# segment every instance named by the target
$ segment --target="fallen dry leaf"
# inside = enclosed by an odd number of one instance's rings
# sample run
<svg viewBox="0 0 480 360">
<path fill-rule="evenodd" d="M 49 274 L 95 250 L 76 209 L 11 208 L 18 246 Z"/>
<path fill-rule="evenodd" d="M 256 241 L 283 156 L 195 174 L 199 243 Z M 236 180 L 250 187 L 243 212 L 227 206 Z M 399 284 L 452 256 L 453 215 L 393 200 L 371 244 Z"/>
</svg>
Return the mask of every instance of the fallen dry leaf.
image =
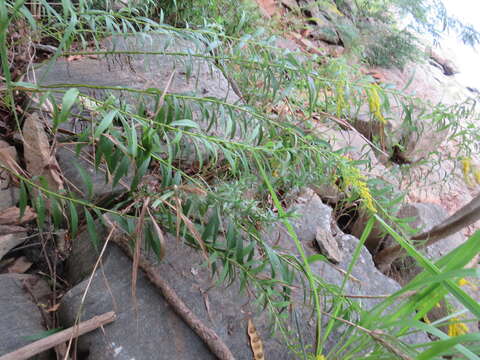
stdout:
<svg viewBox="0 0 480 360">
<path fill-rule="evenodd" d="M 26 118 L 23 128 L 24 150 L 24 154 L 27 166 L 27 170 L 31 176 L 43 176 L 46 180 L 51 190 L 59 190 L 63 189 L 63 182 L 61 178 L 58 164 L 50 145 L 42 123 L 37 113 L 33 113 Z"/>
<path fill-rule="evenodd" d="M 8 266 L 7 271 L 9 273 L 19 273 L 21 274 L 26 272 L 33 265 L 30 261 L 29 262 L 25 256 L 22 256 L 18 258 L 12 264 Z"/>
<path fill-rule="evenodd" d="M 248 318 L 248 325 L 247 330 L 250 341 L 251 348 L 254 355 L 254 360 L 264 360 L 264 357 L 263 344 L 259 335 L 257 332 L 252 320 Z"/>
<path fill-rule="evenodd" d="M 158 256 L 160 261 L 165 255 L 166 242 L 162 231 L 159 226 L 156 220 L 151 213 L 149 209 L 147 209 L 147 212 L 151 220 L 158 238 L 160 245 L 159 254 Z"/>
<path fill-rule="evenodd" d="M 0 225 L 17 225 L 29 222 L 36 218 L 36 214 L 31 207 L 27 206 L 22 217 L 20 219 L 20 209 L 17 207 L 11 207 L 0 211 Z"/>
<path fill-rule="evenodd" d="M 0 141 L 0 165 L 10 170 L 9 176 L 13 181 L 17 181 L 16 177 L 10 174 L 20 174 L 24 175 L 25 174 L 23 170 L 17 162 L 17 152 L 15 147 L 11 146 L 7 143 L 3 141 Z"/>
</svg>

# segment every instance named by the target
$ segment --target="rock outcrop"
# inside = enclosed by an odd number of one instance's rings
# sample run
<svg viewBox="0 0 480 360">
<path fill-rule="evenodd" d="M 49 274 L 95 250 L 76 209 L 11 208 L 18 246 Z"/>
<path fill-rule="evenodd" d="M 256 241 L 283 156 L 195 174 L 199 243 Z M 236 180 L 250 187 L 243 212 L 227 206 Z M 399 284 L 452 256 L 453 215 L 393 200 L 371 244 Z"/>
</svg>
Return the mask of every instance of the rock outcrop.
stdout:
<svg viewBox="0 0 480 360">
<path fill-rule="evenodd" d="M 68 279 L 76 285 L 63 298 L 61 310 L 62 319 L 66 325 L 73 323 L 78 313 L 83 319 L 114 309 L 119 318 L 105 328 L 105 333 L 98 331 L 82 336 L 77 344 L 80 351 L 96 359 L 132 359 L 149 359 L 153 357 L 159 359 L 180 358 L 185 359 L 214 358 L 199 338 L 182 321 L 141 272 L 137 282 L 136 298 L 131 297 L 131 261 L 114 245 L 109 245 L 102 259 L 102 267 L 95 272 L 83 306 L 81 301 L 97 256 L 90 242 L 88 233 L 83 233 L 74 243 L 73 251 L 68 263 Z M 235 280 L 230 287 L 212 287 L 212 280 L 201 253 L 167 235 L 166 242 L 166 258 L 156 266 L 162 277 L 170 284 L 189 307 L 207 326 L 212 327 L 240 360 L 252 357 L 246 334 L 247 319 L 252 318 L 263 342 L 266 355 L 280 359 L 290 359 L 294 358 L 281 339 L 281 335 L 272 336 L 268 329 L 271 324 L 267 315 L 254 305 L 255 289 L 239 293 L 239 281 Z M 352 255 L 358 245 L 358 239 L 340 232 L 334 225 L 331 217 L 332 209 L 322 203 L 319 197 L 310 190 L 304 190 L 293 202 L 290 209 L 297 214 L 292 223 L 308 256 L 316 254 L 314 241 L 323 241 L 318 236 L 319 230 L 330 239 L 341 253 L 334 266 L 328 262 L 312 262 L 314 273 L 318 278 L 332 286 L 341 287 Z M 368 296 L 393 293 L 400 288 L 398 284 L 382 274 L 375 267 L 367 249 L 363 249 L 344 290 L 346 294 L 366 296 L 361 301 L 364 309 L 372 308 L 380 300 Z M 294 322 L 286 321 L 287 329 L 302 337 L 304 343 L 312 343 L 315 332 L 315 324 L 311 320 L 311 306 L 305 300 L 301 286 L 294 288 L 292 299 L 298 319 L 303 325 L 299 330 Z M 298 252 L 283 226 L 279 225 L 265 233 L 265 241 L 277 250 L 298 257 Z M 325 345 L 326 352 L 336 344 L 336 339 L 345 329 L 337 329 Z M 284 339 L 294 344 L 298 338 Z M 415 341 L 427 341 L 421 335 Z M 330 305 L 324 304 L 326 312 Z M 414 341 L 407 337 L 405 341 Z"/>
</svg>

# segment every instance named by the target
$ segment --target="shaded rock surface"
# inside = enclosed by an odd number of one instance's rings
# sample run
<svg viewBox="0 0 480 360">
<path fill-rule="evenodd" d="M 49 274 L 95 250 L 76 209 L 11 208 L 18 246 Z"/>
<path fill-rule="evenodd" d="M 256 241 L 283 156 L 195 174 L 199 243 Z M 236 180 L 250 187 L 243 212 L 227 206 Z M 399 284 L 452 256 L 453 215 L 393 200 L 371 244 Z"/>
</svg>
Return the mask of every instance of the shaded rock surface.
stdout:
<svg viewBox="0 0 480 360">
<path fill-rule="evenodd" d="M 129 190 L 130 181 L 133 177 L 133 174 L 130 170 L 127 175 L 113 188 L 112 179 L 108 174 L 103 164 L 95 168 L 93 155 L 88 151 L 89 147 L 83 148 L 78 157 L 76 154 L 75 147 L 71 145 L 63 145 L 58 147 L 56 154 L 57 160 L 59 165 L 62 170 L 62 174 L 67 181 L 67 187 L 78 194 L 83 198 L 88 199 L 92 199 L 96 201 L 107 200 L 112 197 L 120 195 Z M 91 190 L 85 179 L 80 169 L 83 169 L 84 174 L 88 177 L 91 184 Z"/>
<path fill-rule="evenodd" d="M 365 137 L 361 135 L 358 131 L 338 129 L 340 128 L 330 127 L 325 124 L 317 124 L 315 130 L 316 134 L 323 139 L 329 142 L 333 151 L 337 151 L 341 150 L 345 155 L 353 160 L 363 161 L 356 166 L 366 178 L 375 179 L 377 183 L 382 183 L 385 189 L 390 188 L 390 192 L 383 191 L 383 197 L 392 200 L 400 195 L 400 182 L 398 177 L 399 169 L 394 165 L 387 167 L 382 163 L 386 158 L 386 154 L 382 152 L 378 148 L 372 147 Z M 310 187 L 323 199 L 331 203 L 338 203 L 345 195 L 336 187 L 330 184 L 315 185 Z M 353 222 L 349 227 L 349 232 L 359 239 L 370 216 L 366 211 L 360 208 L 357 215 L 353 218 Z M 378 224 L 376 224 L 367 238 L 365 245 L 370 249 L 376 248 L 384 237 L 383 230 Z"/>
<path fill-rule="evenodd" d="M 32 277 L 28 275 L 12 274 L 0 274 L 0 356 L 18 349 L 32 342 L 32 337 L 40 335 L 46 331 L 40 311 L 25 288 L 28 284 L 23 283 L 32 281 Z M 36 359 L 47 359 L 43 356 L 40 356 Z"/>
<path fill-rule="evenodd" d="M 78 345 L 81 352 L 89 354 L 89 359 L 211 359 L 215 358 L 202 341 L 173 311 L 171 307 L 165 302 L 161 294 L 147 279 L 141 271 L 137 282 L 136 301 L 131 297 L 131 261 L 114 245 L 110 245 L 103 259 L 103 268 L 95 273 L 92 284 L 83 307 L 82 316 L 85 319 L 105 311 L 115 310 L 118 315 L 117 321 L 105 328 L 105 335 L 98 331 L 82 336 Z M 179 243 L 172 236 L 167 236 L 166 258 L 157 267 L 163 278 L 172 286 L 180 297 L 195 314 L 208 326 L 214 329 L 225 342 L 238 359 L 250 359 L 252 355 L 248 341 L 246 329 L 247 319 L 252 318 L 257 329 L 261 335 L 267 353 L 280 359 L 288 359 L 292 358 L 279 339 L 271 336 L 266 314 L 257 314 L 249 303 L 248 295 L 239 295 L 238 281 L 229 287 L 212 287 L 213 283 L 204 264 L 204 258 L 195 250 Z M 69 279 L 76 282 L 89 273 L 96 258 L 88 239 L 88 234 L 83 234 L 75 246 L 68 268 Z M 81 282 L 64 296 L 61 309 L 62 319 L 66 324 L 72 324 L 79 309 L 80 300 L 86 287 L 87 280 Z"/>
<path fill-rule="evenodd" d="M 16 206 L 19 200 L 19 190 L 12 180 L 10 173 L 6 170 L 0 168 L 0 211 Z M 0 232 L 2 233 L 0 236 L 0 260 L 13 248 L 24 242 L 26 238 L 26 233 L 22 232 L 18 232 L 8 233 L 8 224 L 5 228 L 0 224 Z M 18 163 L 18 156 L 15 147 L 0 139 L 0 164 L 6 167 L 10 167 L 11 165 L 10 161 L 14 161 Z"/>
<path fill-rule="evenodd" d="M 94 274 L 92 284 L 81 312 L 83 319 L 114 309 L 118 315 L 118 320 L 107 326 L 104 334 L 98 331 L 82 336 L 79 341 L 79 349 L 94 359 L 145 359 L 156 358 L 160 359 L 179 358 L 186 359 L 213 358 L 208 349 L 172 310 L 159 293 L 140 272 L 137 284 L 136 303 L 131 297 L 131 261 L 114 245 L 109 245 L 102 261 L 103 267 Z M 263 342 L 266 355 L 280 359 L 292 359 L 296 357 L 283 345 L 281 334 L 271 335 L 266 312 L 261 312 L 252 304 L 254 293 L 238 293 L 239 285 L 237 280 L 229 287 L 213 287 L 201 253 L 176 241 L 173 237 L 167 235 L 166 258 L 157 265 L 162 277 L 171 285 L 192 311 L 219 334 L 238 359 L 250 359 L 252 355 L 246 333 L 247 318 L 252 318 Z M 343 257 L 336 266 L 322 262 L 312 264 L 315 274 L 324 281 L 335 286 L 340 286 L 352 255 L 359 241 L 353 237 L 343 234 L 332 225 L 331 208 L 323 204 L 318 196 L 311 190 L 305 190 L 293 203 L 291 209 L 295 209 L 298 216 L 291 221 L 309 256 L 318 252 L 312 246 L 320 228 L 336 242 Z M 67 326 L 74 321 L 88 280 L 83 280 L 92 270 L 96 255 L 89 240 L 89 235 L 85 232 L 75 240 L 72 254 L 67 265 L 67 277 L 75 286 L 63 298 L 60 317 Z M 371 257 L 366 249 L 362 249 L 359 260 L 344 290 L 347 294 L 368 295 L 389 294 L 399 289 L 399 285 L 376 270 Z M 307 344 L 312 343 L 315 332 L 315 326 L 311 313 L 311 305 L 304 303 L 303 292 L 295 287 L 293 297 L 295 310 L 302 325 L 300 330 L 303 341 Z M 298 257 L 295 246 L 283 227 L 279 225 L 265 233 L 265 239 L 268 243 Z M 327 350 L 336 344 L 336 339 L 345 329 L 339 329 L 326 344 Z M 378 299 L 361 299 L 362 305 L 368 309 L 378 303 Z M 289 330 L 296 334 L 298 330 L 294 323 L 290 324 Z M 415 341 L 426 341 L 420 335 Z"/>
<path fill-rule="evenodd" d="M 0 172 L 0 209 L 4 209 L 13 206 L 15 206 L 19 199 L 19 191 L 17 187 L 13 184 L 11 177 L 8 171 L 1 169 Z M 0 139 L 0 152 L 3 154 L 0 158 L 0 163 L 4 166 L 9 167 L 8 158 L 18 162 L 18 156 L 15 147 L 4 141 Z"/>
</svg>

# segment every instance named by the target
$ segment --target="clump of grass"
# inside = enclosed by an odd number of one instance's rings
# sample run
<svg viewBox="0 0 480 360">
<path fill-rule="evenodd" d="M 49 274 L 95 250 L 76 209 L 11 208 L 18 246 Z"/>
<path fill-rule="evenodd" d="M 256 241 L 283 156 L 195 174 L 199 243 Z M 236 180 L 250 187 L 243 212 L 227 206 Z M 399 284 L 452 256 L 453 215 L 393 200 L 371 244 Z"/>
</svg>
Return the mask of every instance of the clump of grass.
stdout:
<svg viewBox="0 0 480 360">
<path fill-rule="evenodd" d="M 396 67 L 402 70 L 408 62 L 415 62 L 421 60 L 422 55 L 415 37 L 407 31 L 391 31 L 385 32 L 381 31 L 371 38 L 363 53 L 363 60 L 368 64 L 372 66 L 378 66 L 387 68 Z"/>
<path fill-rule="evenodd" d="M 260 16 L 257 5 L 251 0 L 236 1 L 220 0 L 200 0 L 195 2 L 195 6 L 189 3 L 182 1 L 170 0 L 158 2 L 165 15 L 165 19 L 174 26 L 179 27 L 184 27 L 199 28 L 212 27 L 226 35 L 239 37 L 246 34 L 255 32 L 260 22 Z"/>
</svg>

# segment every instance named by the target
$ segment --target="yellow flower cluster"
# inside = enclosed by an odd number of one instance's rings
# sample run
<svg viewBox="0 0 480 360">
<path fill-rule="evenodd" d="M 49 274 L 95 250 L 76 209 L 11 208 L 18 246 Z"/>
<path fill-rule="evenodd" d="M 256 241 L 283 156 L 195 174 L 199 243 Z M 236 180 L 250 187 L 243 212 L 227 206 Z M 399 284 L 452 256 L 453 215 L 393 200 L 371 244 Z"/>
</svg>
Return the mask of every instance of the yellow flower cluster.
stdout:
<svg viewBox="0 0 480 360">
<path fill-rule="evenodd" d="M 335 94 L 336 92 L 336 108 L 337 116 L 341 117 L 343 110 L 347 108 L 347 104 L 345 100 L 345 81 L 339 81 L 337 84 Z"/>
<path fill-rule="evenodd" d="M 381 111 L 381 104 L 380 97 L 378 93 L 379 87 L 377 84 L 371 84 L 366 90 L 367 94 L 369 107 L 370 111 L 374 116 L 377 120 L 379 120 L 382 124 L 386 124 L 386 120 L 383 115 Z"/>
<path fill-rule="evenodd" d="M 462 278 L 458 280 L 458 285 L 461 286 L 467 286 L 471 288 L 472 290 L 477 291 L 478 291 L 478 287 L 473 283 L 469 281 L 464 278 Z"/>
<path fill-rule="evenodd" d="M 462 167 L 462 171 L 465 181 L 468 185 L 472 185 L 472 176 L 474 181 L 478 184 L 480 184 L 480 168 L 472 164 L 472 162 L 471 158 L 464 157 L 460 160 Z"/>
<path fill-rule="evenodd" d="M 342 173 L 344 185 L 346 189 L 351 188 L 355 189 L 358 193 L 359 197 L 363 200 L 365 207 L 369 210 L 375 213 L 377 211 L 374 204 L 373 198 L 366 182 L 364 175 L 360 173 L 360 170 L 352 166 L 348 166 Z"/>
<path fill-rule="evenodd" d="M 456 317 L 451 319 L 448 329 L 448 336 L 452 337 L 457 336 L 463 335 L 467 333 L 469 329 L 465 323 L 461 322 L 459 318 Z"/>
<path fill-rule="evenodd" d="M 467 158 L 462 158 L 461 161 L 462 167 L 462 171 L 464 175 L 465 176 L 466 176 L 470 173 L 471 169 L 471 159 Z"/>
</svg>

